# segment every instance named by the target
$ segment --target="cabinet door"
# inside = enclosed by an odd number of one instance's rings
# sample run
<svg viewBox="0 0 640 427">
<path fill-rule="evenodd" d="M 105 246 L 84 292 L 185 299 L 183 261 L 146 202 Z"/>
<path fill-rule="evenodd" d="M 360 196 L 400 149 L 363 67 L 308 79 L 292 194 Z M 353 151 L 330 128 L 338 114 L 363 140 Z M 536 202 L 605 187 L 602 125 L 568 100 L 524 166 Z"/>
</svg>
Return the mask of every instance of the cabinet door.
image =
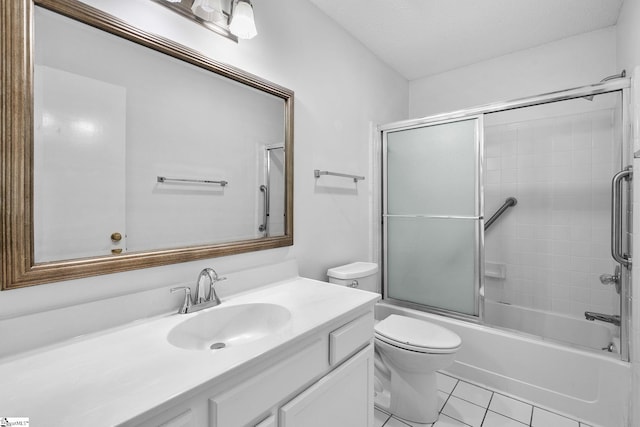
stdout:
<svg viewBox="0 0 640 427">
<path fill-rule="evenodd" d="M 220 395 L 212 397 L 209 401 L 209 410 L 212 427 L 243 427 L 250 425 L 272 408 L 276 407 L 295 391 L 302 389 L 324 373 L 328 369 L 327 350 L 327 339 L 321 340 L 319 339 L 296 354 L 281 361 L 268 369 L 264 370 L 250 379 Z"/>
<path fill-rule="evenodd" d="M 333 426 L 364 427 L 373 425 L 373 347 L 371 344 L 348 360 L 281 408 L 279 415 L 279 427 L 320 427 Z"/>
</svg>

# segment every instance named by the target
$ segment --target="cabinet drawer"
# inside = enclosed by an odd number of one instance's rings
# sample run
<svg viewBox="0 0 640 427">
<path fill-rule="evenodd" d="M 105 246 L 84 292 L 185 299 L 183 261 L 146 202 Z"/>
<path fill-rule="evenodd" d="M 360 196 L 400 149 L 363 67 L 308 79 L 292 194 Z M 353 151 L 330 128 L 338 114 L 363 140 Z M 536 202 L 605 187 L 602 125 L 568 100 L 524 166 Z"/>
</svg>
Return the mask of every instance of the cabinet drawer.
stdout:
<svg viewBox="0 0 640 427">
<path fill-rule="evenodd" d="M 332 365 L 339 363 L 369 343 L 373 337 L 374 329 L 374 320 L 373 313 L 370 312 L 365 315 L 358 318 L 346 324 L 329 334 L 329 363 Z"/>
<path fill-rule="evenodd" d="M 296 390 L 302 387 L 324 372 L 328 367 L 326 359 L 326 339 L 315 341 L 292 357 L 285 359 L 239 386 L 219 396 L 209 399 L 209 406 L 212 426 L 221 427 L 245 426 L 258 418 Z"/>
</svg>

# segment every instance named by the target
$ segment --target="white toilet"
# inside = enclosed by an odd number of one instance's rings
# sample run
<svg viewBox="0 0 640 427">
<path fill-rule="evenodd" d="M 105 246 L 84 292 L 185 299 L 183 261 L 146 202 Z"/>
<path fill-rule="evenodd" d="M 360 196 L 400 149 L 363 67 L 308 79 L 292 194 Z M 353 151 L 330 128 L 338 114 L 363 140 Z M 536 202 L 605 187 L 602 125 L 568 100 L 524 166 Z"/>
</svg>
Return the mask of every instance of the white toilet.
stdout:
<svg viewBox="0 0 640 427">
<path fill-rule="evenodd" d="M 461 345 L 461 338 L 452 331 L 426 321 L 394 314 L 375 324 L 375 348 L 376 358 L 375 362 L 376 406 L 406 420 L 416 423 L 434 423 L 438 417 L 438 406 L 437 389 L 435 372 L 451 365 L 455 358 L 455 354 Z M 331 283 L 353 287 L 377 293 L 377 263 L 357 262 L 329 269 L 327 273 Z"/>
</svg>

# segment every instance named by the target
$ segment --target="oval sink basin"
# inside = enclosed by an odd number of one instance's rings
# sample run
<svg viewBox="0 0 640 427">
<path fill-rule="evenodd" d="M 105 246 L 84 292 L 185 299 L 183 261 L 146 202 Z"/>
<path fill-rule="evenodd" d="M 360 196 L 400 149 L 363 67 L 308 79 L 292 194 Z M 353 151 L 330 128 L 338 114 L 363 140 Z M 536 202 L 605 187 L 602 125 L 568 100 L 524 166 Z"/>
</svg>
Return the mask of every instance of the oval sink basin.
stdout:
<svg viewBox="0 0 640 427">
<path fill-rule="evenodd" d="M 168 341 L 173 345 L 184 349 L 195 350 L 218 350 L 251 342 L 265 338 L 281 331 L 289 324 L 291 313 L 285 308 L 275 304 L 257 303 L 227 306 L 222 305 L 199 313 L 172 328 L 168 335 Z"/>
</svg>

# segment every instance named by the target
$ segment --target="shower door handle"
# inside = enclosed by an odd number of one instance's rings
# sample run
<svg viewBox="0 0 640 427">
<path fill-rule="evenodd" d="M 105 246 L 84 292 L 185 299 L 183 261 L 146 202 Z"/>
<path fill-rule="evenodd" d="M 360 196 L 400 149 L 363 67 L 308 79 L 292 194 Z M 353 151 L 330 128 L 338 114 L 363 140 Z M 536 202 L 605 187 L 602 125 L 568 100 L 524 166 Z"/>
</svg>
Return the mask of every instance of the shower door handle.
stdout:
<svg viewBox="0 0 640 427">
<path fill-rule="evenodd" d="M 611 229 L 611 253 L 614 260 L 628 268 L 631 268 L 631 260 L 628 255 L 623 253 L 622 242 L 622 217 L 623 213 L 622 198 L 622 189 L 624 180 L 630 180 L 632 176 L 632 167 L 628 166 L 614 176 L 612 181 Z"/>
</svg>

